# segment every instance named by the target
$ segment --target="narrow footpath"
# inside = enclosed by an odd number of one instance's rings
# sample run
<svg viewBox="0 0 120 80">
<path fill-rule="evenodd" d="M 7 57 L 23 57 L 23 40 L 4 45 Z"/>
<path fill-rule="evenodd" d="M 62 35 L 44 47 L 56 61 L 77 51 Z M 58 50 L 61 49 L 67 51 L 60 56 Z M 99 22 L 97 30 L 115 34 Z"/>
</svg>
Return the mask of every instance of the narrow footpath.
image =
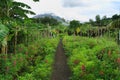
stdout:
<svg viewBox="0 0 120 80">
<path fill-rule="evenodd" d="M 57 48 L 54 61 L 53 69 L 51 77 L 51 80 L 69 80 L 69 79 L 71 72 L 69 66 L 67 64 L 67 59 L 64 53 L 63 44 L 62 45 L 62 40 L 60 40 L 60 41 Z"/>
</svg>

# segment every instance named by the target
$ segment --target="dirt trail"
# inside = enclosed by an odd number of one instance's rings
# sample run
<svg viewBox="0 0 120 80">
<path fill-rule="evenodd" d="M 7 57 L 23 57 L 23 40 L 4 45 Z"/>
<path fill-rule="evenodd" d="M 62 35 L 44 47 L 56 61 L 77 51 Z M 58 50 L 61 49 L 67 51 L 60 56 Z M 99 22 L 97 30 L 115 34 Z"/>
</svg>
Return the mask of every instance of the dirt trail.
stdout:
<svg viewBox="0 0 120 80">
<path fill-rule="evenodd" d="M 67 60 L 65 55 L 64 52 L 62 41 L 61 39 L 60 41 L 57 48 L 55 57 L 55 61 L 53 66 L 53 70 L 51 78 L 51 80 L 69 80 L 69 79 L 71 72 L 67 64 Z"/>
</svg>

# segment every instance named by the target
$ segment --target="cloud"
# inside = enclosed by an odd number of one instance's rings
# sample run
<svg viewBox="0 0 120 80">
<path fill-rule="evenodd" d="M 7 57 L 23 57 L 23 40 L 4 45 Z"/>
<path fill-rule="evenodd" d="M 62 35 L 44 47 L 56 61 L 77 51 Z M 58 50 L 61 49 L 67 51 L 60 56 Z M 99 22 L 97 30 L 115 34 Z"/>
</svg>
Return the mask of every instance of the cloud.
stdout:
<svg viewBox="0 0 120 80">
<path fill-rule="evenodd" d="M 15 1 L 20 1 L 25 3 L 31 6 L 32 7 L 32 11 L 33 11 L 37 14 L 49 13 L 53 13 L 64 18 L 69 20 L 76 19 L 82 21 L 80 22 L 89 21 L 90 18 L 94 19 L 97 14 L 101 15 L 99 16 L 103 16 L 105 15 L 109 17 L 115 14 L 119 13 L 120 6 L 119 3 L 120 5 L 120 0 L 39 0 L 41 1 L 36 3 L 31 0 L 17 0 Z M 31 16 L 30 14 L 29 16 Z"/>
<path fill-rule="evenodd" d="M 86 5 L 83 0 L 79 1 L 81 0 L 63 0 L 63 6 L 66 7 L 81 7 L 88 6 L 88 4 Z"/>
<path fill-rule="evenodd" d="M 95 0 L 62 0 L 63 2 L 63 6 L 66 7 L 89 7 L 97 4 L 97 5 L 103 1 L 103 0 L 102 1 L 100 0 L 101 1 Z"/>
<path fill-rule="evenodd" d="M 114 9 L 119 10 L 120 10 L 120 1 L 112 1 L 111 4 L 112 4 Z"/>
<path fill-rule="evenodd" d="M 82 8 L 85 7 L 89 9 L 91 9 L 93 7 L 102 8 L 103 9 L 107 7 L 108 9 L 111 8 L 111 9 L 115 7 L 115 8 L 119 8 L 120 6 L 120 0 L 62 0 L 63 2 L 63 7 L 75 8 L 76 7 Z"/>
<path fill-rule="evenodd" d="M 119 6 L 120 8 L 120 1 L 118 0 L 63 0 L 63 7 L 68 8 L 74 9 L 70 11 L 74 11 L 77 15 L 82 16 L 84 16 L 88 18 L 86 19 L 84 18 L 80 20 L 84 20 L 82 21 L 87 20 L 88 22 L 89 18 L 93 18 L 98 14 L 101 16 L 107 15 L 109 17 L 113 15 L 114 14 L 118 13 L 118 7 L 120 10 Z M 77 7 L 77 11 L 76 9 Z"/>
</svg>

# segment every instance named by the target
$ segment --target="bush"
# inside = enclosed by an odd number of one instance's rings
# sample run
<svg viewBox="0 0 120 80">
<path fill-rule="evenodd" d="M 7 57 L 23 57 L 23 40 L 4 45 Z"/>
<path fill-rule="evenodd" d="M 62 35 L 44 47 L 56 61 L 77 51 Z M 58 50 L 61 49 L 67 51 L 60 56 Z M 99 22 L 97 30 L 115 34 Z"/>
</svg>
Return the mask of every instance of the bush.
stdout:
<svg viewBox="0 0 120 80">
<path fill-rule="evenodd" d="M 75 37 L 65 37 L 63 40 L 65 51 L 67 54 L 65 55 L 68 55 L 68 63 L 71 69 L 72 73 L 71 80 L 109 80 L 114 79 L 112 80 L 117 80 L 119 79 L 120 71 L 120 50 L 118 46 L 115 42 L 106 40 L 107 39 L 99 38 L 91 38 L 81 37 L 77 37 L 73 36 Z"/>
</svg>

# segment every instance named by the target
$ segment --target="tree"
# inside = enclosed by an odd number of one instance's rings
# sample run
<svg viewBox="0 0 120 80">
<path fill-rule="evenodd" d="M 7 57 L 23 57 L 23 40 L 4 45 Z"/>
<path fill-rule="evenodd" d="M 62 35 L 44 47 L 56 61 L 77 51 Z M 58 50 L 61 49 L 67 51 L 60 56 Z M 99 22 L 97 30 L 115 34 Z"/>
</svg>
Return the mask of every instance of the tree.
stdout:
<svg viewBox="0 0 120 80">
<path fill-rule="evenodd" d="M 80 22 L 76 20 L 72 20 L 71 22 L 70 20 L 70 24 L 69 27 L 75 29 L 80 26 Z"/>
<path fill-rule="evenodd" d="M 9 31 L 9 29 L 4 25 L 0 23 L 0 45 L 2 46 L 1 49 L 1 53 L 7 53 L 7 47 L 6 49 L 7 43 L 7 38 Z"/>
<path fill-rule="evenodd" d="M 51 17 L 46 17 L 42 18 L 38 18 L 39 21 L 37 22 L 41 22 L 41 23 L 46 25 L 49 24 L 50 26 L 54 26 L 59 24 L 60 22 L 57 20 Z"/>
<path fill-rule="evenodd" d="M 75 35 L 75 33 L 77 28 L 80 27 L 80 22 L 76 20 L 72 20 L 71 22 L 70 20 L 70 25 L 69 26 L 70 30 L 74 32 Z"/>
<path fill-rule="evenodd" d="M 112 20 L 114 20 L 119 19 L 119 15 L 116 14 L 112 16 Z"/>
<path fill-rule="evenodd" d="M 106 26 L 108 23 L 107 17 L 105 16 L 103 16 L 101 20 L 101 26 Z"/>
<path fill-rule="evenodd" d="M 36 2 L 40 0 L 32 0 Z"/>
<path fill-rule="evenodd" d="M 112 23 L 112 28 L 116 28 L 120 29 L 120 19 L 116 19 L 118 20 L 114 20 Z"/>
<path fill-rule="evenodd" d="M 26 4 L 25 4 L 21 2 L 17 2 L 13 0 L 0 0 L 1 4 L 0 2 L 0 12 L 1 10 L 0 15 L 0 16 L 2 20 L 6 19 L 4 20 L 8 19 L 6 20 L 11 19 L 20 19 L 27 18 L 27 14 L 35 14 L 35 13 L 27 9 L 31 9 L 31 7 Z"/>
<path fill-rule="evenodd" d="M 93 19 L 89 19 L 90 24 L 93 25 L 94 25 L 94 23 Z"/>
<path fill-rule="evenodd" d="M 107 18 L 107 16 L 103 16 L 102 19 L 102 20 L 106 20 Z"/>
<path fill-rule="evenodd" d="M 96 15 L 95 20 L 96 18 L 96 24 L 97 26 L 101 26 L 101 21 L 100 23 L 101 18 L 100 20 L 100 15 Z"/>
<path fill-rule="evenodd" d="M 13 0 L 0 0 L 0 18 L 3 24 L 6 25 L 7 25 L 7 28 L 12 22 L 12 21 L 16 20 L 14 21 L 22 21 L 26 18 L 28 18 L 27 14 L 36 14 L 28 9 L 30 9 L 32 8 L 28 5 L 21 2 L 17 2 Z M 15 30 L 13 31 L 14 33 L 12 34 L 15 34 L 15 47 L 17 43 L 17 36 L 19 27 L 17 22 L 16 25 L 13 26 L 13 24 L 11 29 L 9 26 L 10 31 Z M 7 47 L 8 37 L 11 35 L 9 34 L 6 36 L 5 37 L 2 41 L 1 43 L 5 43 L 6 44 L 2 46 L 2 53 L 7 53 Z M 37 1 L 39 0 L 34 0 Z M 16 54 L 16 51 L 15 52 Z"/>
</svg>

